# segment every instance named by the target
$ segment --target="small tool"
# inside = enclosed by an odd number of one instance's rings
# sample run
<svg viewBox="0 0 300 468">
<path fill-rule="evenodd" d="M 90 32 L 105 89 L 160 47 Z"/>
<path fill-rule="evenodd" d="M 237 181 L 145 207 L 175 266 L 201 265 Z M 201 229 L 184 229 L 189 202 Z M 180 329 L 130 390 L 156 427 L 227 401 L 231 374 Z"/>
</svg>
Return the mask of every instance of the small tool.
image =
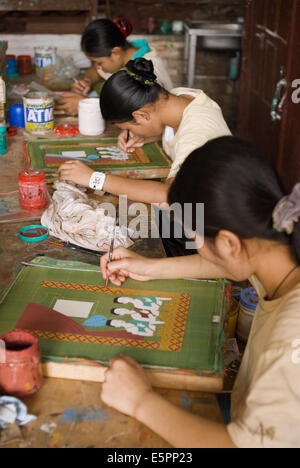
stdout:
<svg viewBox="0 0 300 468">
<path fill-rule="evenodd" d="M 89 155 L 86 157 L 85 158 L 81 157 L 82 158 L 70 156 L 65 156 L 57 154 L 47 154 L 45 155 L 46 157 L 55 158 L 70 159 L 74 160 L 87 161 L 97 160 L 101 158 L 97 155 Z"/>
<path fill-rule="evenodd" d="M 108 264 L 112 262 L 115 239 L 117 225 L 119 224 L 118 207 L 117 205 L 116 210 L 116 216 L 115 220 L 113 233 L 111 241 L 109 255 Z M 107 276 L 106 281 L 106 288 L 108 285 L 109 279 Z"/>
<path fill-rule="evenodd" d="M 59 242 L 49 240 L 49 244 L 54 245 L 60 247 L 69 248 L 73 250 L 77 250 L 82 252 L 98 256 L 99 257 L 101 256 L 100 252 L 89 249 L 84 248 L 72 243 L 68 242 L 61 241 Z"/>
</svg>

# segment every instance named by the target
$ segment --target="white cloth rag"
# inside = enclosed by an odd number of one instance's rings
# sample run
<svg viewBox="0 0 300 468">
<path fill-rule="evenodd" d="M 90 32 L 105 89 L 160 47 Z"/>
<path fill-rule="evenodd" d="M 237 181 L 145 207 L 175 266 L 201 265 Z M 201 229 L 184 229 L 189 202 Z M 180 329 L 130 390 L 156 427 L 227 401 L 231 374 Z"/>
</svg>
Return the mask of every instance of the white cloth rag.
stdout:
<svg viewBox="0 0 300 468">
<path fill-rule="evenodd" d="M 5 429 L 7 424 L 11 424 L 15 423 L 20 426 L 24 425 L 36 419 L 36 416 L 31 415 L 27 414 L 27 407 L 18 399 L 14 397 L 8 396 L 0 397 L 0 429 Z"/>
<path fill-rule="evenodd" d="M 97 251 L 109 251 L 112 237 L 114 233 L 115 218 L 105 215 L 105 210 L 101 207 L 101 203 L 88 197 L 83 188 L 79 188 L 67 182 L 56 182 L 54 185 L 55 191 L 52 197 L 52 201 L 50 205 L 42 215 L 41 222 L 44 226 L 48 228 L 50 234 L 66 242 L 72 243 L 81 247 Z M 124 226 L 120 227 L 116 226 L 114 248 L 121 246 L 128 248 L 134 244 L 129 236 L 133 234 Z"/>
</svg>

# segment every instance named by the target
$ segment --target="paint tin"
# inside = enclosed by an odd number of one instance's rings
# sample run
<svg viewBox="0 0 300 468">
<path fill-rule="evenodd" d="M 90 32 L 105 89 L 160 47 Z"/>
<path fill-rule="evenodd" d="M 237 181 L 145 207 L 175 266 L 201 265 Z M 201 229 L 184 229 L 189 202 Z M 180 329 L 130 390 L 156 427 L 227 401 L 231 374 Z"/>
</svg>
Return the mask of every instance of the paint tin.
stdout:
<svg viewBox="0 0 300 468">
<path fill-rule="evenodd" d="M 34 48 L 35 56 L 35 60 L 34 58 L 35 64 L 36 72 L 45 68 L 48 66 L 54 65 L 56 62 L 56 48 L 48 47 L 36 47 Z"/>
<path fill-rule="evenodd" d="M 16 56 L 14 55 L 6 55 L 6 74 L 7 78 L 11 78 L 18 77 L 19 75 L 17 71 L 17 65 Z"/>
<path fill-rule="evenodd" d="M 10 108 L 9 110 L 10 114 L 9 122 L 11 127 L 23 128 L 25 127 L 24 112 L 24 108 L 23 104 L 13 104 Z"/>
<path fill-rule="evenodd" d="M 54 103 L 53 98 L 46 93 L 40 92 L 31 93 L 25 97 L 23 97 L 24 109 L 25 126 L 26 130 L 34 134 L 44 134 L 53 131 L 54 127 Z"/>
<path fill-rule="evenodd" d="M 5 344 L 5 362 L 0 362 L 0 392 L 21 398 L 33 395 L 40 389 L 42 382 L 41 359 L 41 353 L 38 340 L 35 336 L 30 333 L 22 331 L 12 331 L 1 336 L 0 338 Z"/>
<path fill-rule="evenodd" d="M 32 65 L 31 56 L 29 55 L 21 55 L 17 57 L 17 65 L 18 73 L 21 75 L 27 75 L 32 73 Z"/>
<path fill-rule="evenodd" d="M 252 287 L 242 290 L 240 300 L 240 307 L 238 320 L 237 327 L 237 334 L 241 341 L 247 342 L 251 329 L 252 324 L 258 304 L 259 300 L 256 290 Z"/>
<path fill-rule="evenodd" d="M 97 136 L 103 133 L 105 129 L 105 122 L 102 116 L 100 109 L 100 105 L 99 98 L 87 98 L 89 99 L 84 99 L 79 102 L 78 116 L 79 118 L 79 131 L 82 135 L 91 136 Z"/>
<path fill-rule="evenodd" d="M 7 132 L 6 125 L 4 124 L 0 124 L 0 155 L 4 155 L 7 151 Z"/>
<path fill-rule="evenodd" d="M 47 185 L 45 177 L 45 172 L 38 170 L 25 170 L 19 174 L 19 194 L 20 206 L 28 210 L 36 210 L 44 208 L 47 204 Z"/>
</svg>

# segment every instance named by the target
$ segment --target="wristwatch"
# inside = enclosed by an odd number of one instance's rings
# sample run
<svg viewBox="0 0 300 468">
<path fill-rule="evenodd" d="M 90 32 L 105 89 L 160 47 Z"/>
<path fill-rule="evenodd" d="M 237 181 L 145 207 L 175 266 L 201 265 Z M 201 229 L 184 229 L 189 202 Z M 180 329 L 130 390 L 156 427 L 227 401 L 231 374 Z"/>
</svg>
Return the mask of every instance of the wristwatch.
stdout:
<svg viewBox="0 0 300 468">
<path fill-rule="evenodd" d="M 103 172 L 94 172 L 91 176 L 89 183 L 89 187 L 94 190 L 102 191 L 106 178 L 106 174 Z"/>
</svg>

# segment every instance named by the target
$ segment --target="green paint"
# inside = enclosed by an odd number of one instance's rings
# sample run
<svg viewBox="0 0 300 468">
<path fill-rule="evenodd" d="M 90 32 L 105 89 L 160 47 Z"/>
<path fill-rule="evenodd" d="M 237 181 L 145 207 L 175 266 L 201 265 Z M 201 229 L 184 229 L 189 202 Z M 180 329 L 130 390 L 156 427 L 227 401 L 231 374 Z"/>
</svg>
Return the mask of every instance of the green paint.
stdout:
<svg viewBox="0 0 300 468">
<path fill-rule="evenodd" d="M 117 145 L 117 138 L 90 139 L 76 138 L 70 139 L 48 140 L 28 140 L 26 143 L 26 148 L 30 169 L 41 169 L 49 173 L 56 172 L 57 167 L 46 167 L 44 163 L 44 158 L 45 154 L 61 154 L 63 150 L 73 151 L 84 150 L 88 156 L 96 153 L 96 148 L 104 144 Z M 123 160 L 112 164 L 109 161 L 104 164 L 90 163 L 89 166 L 96 171 L 112 171 L 116 172 L 123 171 L 134 174 L 139 174 L 143 175 L 143 170 L 150 169 L 169 168 L 171 164 L 170 160 L 166 157 L 161 148 L 157 143 L 151 143 L 143 146 L 143 150 L 149 158 L 149 163 L 143 163 L 140 162 L 136 163 L 125 164 Z M 54 148 L 59 145 L 64 147 Z"/>
<path fill-rule="evenodd" d="M 89 359 L 103 363 L 107 363 L 112 357 L 121 353 L 131 356 L 143 365 L 195 370 L 199 374 L 206 373 L 219 375 L 223 367 L 223 358 L 221 350 L 223 343 L 222 327 L 224 316 L 225 303 L 224 298 L 225 282 L 221 281 L 210 282 L 202 281 L 177 280 L 169 281 L 152 281 L 145 283 L 128 280 L 122 289 L 131 289 L 136 291 L 136 296 L 145 295 L 141 291 L 148 291 L 148 296 L 155 295 L 154 292 L 160 291 L 162 297 L 167 297 L 168 293 L 184 293 L 191 296 L 189 312 L 184 332 L 184 339 L 181 351 L 155 350 L 104 344 L 81 343 L 44 339 L 40 339 L 40 343 L 44 360 L 54 360 L 58 362 L 71 362 L 67 358 L 73 359 L 80 358 Z M 105 285 L 97 267 L 77 262 L 67 262 L 55 261 L 46 257 L 40 257 L 33 261 L 31 266 L 27 266 L 22 269 L 9 292 L 2 300 L 0 307 L 0 335 L 14 328 L 29 302 L 34 302 L 52 308 L 58 299 L 86 301 L 95 303 L 90 315 L 97 315 L 106 314 L 110 319 L 110 310 L 116 306 L 113 299 L 121 295 L 79 290 L 61 289 L 40 287 L 41 281 L 50 281 L 76 283 L 101 286 Z M 221 320 L 220 324 L 212 323 L 212 316 L 221 314 Z M 82 325 L 85 319 L 73 319 Z M 112 330 L 108 326 L 100 330 Z M 155 336 L 156 341 L 162 339 Z M 145 340 L 152 340 L 148 336 Z"/>
</svg>

